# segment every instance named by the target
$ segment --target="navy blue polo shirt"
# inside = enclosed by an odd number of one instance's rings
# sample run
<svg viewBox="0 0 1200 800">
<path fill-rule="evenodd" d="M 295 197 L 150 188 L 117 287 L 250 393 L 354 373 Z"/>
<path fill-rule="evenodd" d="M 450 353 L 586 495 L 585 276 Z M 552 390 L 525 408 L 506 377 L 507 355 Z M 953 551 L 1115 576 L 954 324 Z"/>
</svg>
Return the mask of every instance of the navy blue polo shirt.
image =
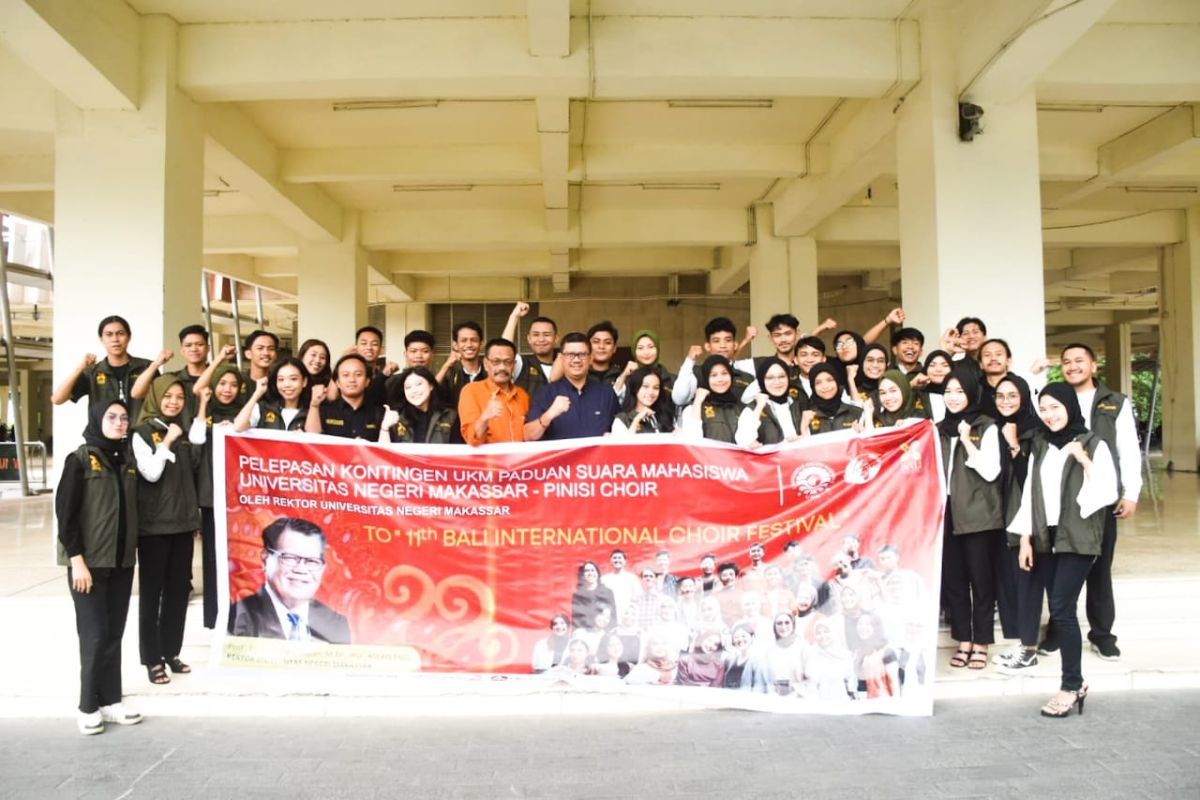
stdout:
<svg viewBox="0 0 1200 800">
<path fill-rule="evenodd" d="M 553 420 L 541 437 L 546 440 L 557 440 L 601 436 L 611 431 L 612 422 L 619 409 L 619 402 L 613 389 L 608 385 L 593 378 L 588 379 L 580 391 L 566 378 L 562 378 L 538 389 L 532 401 L 527 418 L 527 423 L 539 419 L 550 407 L 558 396 L 566 396 L 571 402 L 570 409 Z"/>
</svg>

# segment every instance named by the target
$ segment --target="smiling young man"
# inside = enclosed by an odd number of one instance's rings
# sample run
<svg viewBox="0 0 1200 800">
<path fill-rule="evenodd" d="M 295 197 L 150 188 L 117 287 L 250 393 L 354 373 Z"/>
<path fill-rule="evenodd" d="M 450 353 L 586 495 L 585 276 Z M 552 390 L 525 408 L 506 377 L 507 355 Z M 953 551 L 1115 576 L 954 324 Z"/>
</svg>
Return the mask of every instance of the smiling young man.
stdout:
<svg viewBox="0 0 1200 800">
<path fill-rule="evenodd" d="M 326 540 L 321 527 L 305 519 L 281 517 L 263 529 L 261 555 L 265 577 L 264 585 L 254 594 L 244 598 L 230 607 L 228 629 L 229 635 L 346 644 L 351 643 L 351 633 L 347 618 L 315 599 L 326 567 L 325 551 Z"/>
<path fill-rule="evenodd" d="M 1094 351 L 1086 344 L 1074 343 L 1066 346 L 1060 355 L 1064 381 L 1073 387 L 1087 427 L 1102 439 L 1116 458 L 1119 480 L 1120 500 L 1106 511 L 1101 551 L 1087 576 L 1086 611 L 1090 628 L 1088 635 L 1092 648 L 1102 659 L 1116 661 L 1122 655 L 1111 629 L 1116 619 L 1111 570 L 1117 536 L 1117 521 L 1131 518 L 1135 514 L 1142 483 L 1141 470 L 1141 455 L 1131 401 L 1097 380 L 1097 364 Z M 1058 646 L 1053 630 L 1048 627 L 1045 639 L 1037 648 L 1042 655 L 1057 650 Z"/>
<path fill-rule="evenodd" d="M 332 400 L 326 400 L 324 386 L 314 387 L 304 430 L 310 433 L 318 433 L 345 438 L 358 438 L 376 442 L 384 413 L 382 407 L 372 402 L 366 395 L 368 384 L 368 365 L 358 353 L 349 353 L 338 360 L 333 372 L 339 396 Z"/>
<path fill-rule="evenodd" d="M 98 327 L 98 336 L 106 354 L 100 361 L 91 353 L 86 354 L 79 364 L 54 391 L 51 396 L 51 402 L 58 406 L 70 400 L 77 401 L 85 396 L 89 398 L 89 408 L 91 403 L 110 403 L 115 400 L 130 401 L 132 387 L 140 375 L 151 367 L 151 362 L 146 359 L 129 356 L 127 350 L 131 335 L 129 323 L 120 316 L 113 315 L 102 319 Z M 131 415 L 135 415 L 140 403 L 131 408 Z"/>
<path fill-rule="evenodd" d="M 481 356 L 481 347 L 483 343 L 483 333 L 480 325 L 472 321 L 463 321 L 455 325 L 452 331 L 452 351 L 436 377 L 444 398 L 450 406 L 456 407 L 463 386 L 471 382 L 484 380 L 487 376 L 483 368 Z"/>
<path fill-rule="evenodd" d="M 555 379 L 554 371 L 556 352 L 558 342 L 557 325 L 553 319 L 543 316 L 538 316 L 530 323 L 526 338 L 530 350 L 529 354 L 517 354 L 513 377 L 514 383 L 532 397 L 538 389 Z M 530 307 L 529 303 L 517 302 L 500 337 L 516 343 L 517 328 L 521 319 L 528 315 Z"/>
<path fill-rule="evenodd" d="M 611 387 L 621 375 L 624 365 L 615 364 L 614 360 L 619 334 L 617 328 L 608 319 L 594 325 L 586 332 L 591 348 L 591 360 L 589 372 L 591 377 Z"/>
</svg>

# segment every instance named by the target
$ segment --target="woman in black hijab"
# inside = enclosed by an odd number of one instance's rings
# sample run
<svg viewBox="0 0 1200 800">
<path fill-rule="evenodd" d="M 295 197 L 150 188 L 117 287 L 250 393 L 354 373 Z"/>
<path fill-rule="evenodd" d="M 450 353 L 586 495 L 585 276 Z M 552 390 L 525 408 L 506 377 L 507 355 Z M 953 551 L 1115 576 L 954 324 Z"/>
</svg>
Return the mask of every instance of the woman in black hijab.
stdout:
<svg viewBox="0 0 1200 800">
<path fill-rule="evenodd" d="M 1041 708 L 1042 716 L 1065 717 L 1077 706 L 1081 714 L 1087 693 L 1081 670 L 1082 639 L 1077 616 L 1078 597 L 1101 547 L 1106 509 L 1118 499 L 1118 482 L 1112 454 L 1099 436 L 1087 430 L 1074 388 L 1062 382 L 1045 386 L 1038 401 L 1042 427 L 1036 434 L 1031 447 L 1029 470 L 1018 511 L 1007 529 L 1020 536 L 1019 563 L 1035 584 L 1045 585 L 1051 619 L 1061 648 L 1062 674 L 1059 692 Z M 1036 625 L 1033 604 L 1022 606 L 1022 625 Z M 1037 593 L 1036 619 L 1040 621 L 1040 592 Z M 1036 642 L 1036 626 L 1029 641 Z"/>
<path fill-rule="evenodd" d="M 917 390 L 916 407 L 925 413 L 926 417 L 932 419 L 935 423 L 940 422 L 944 415 L 945 409 L 942 393 L 945 380 L 952 370 L 954 362 L 950 354 L 943 350 L 935 350 L 926 357 L 923 370 L 923 380 L 912 382 L 921 384 L 913 387 Z"/>
<path fill-rule="evenodd" d="M 129 408 L 122 399 L 90 405 L 83 445 L 65 457 L 55 500 L 58 529 L 58 564 L 68 566 L 68 583 L 75 610 L 80 649 L 80 699 L 77 722 L 79 732 L 86 735 L 103 733 L 105 721 L 125 725 L 141 722 L 141 715 L 122 704 L 121 645 L 130 602 L 137 542 L 137 475 L 128 442 Z"/>
<path fill-rule="evenodd" d="M 802 414 L 807 405 L 803 393 L 797 393 L 797 398 L 792 398 L 788 365 L 777 357 L 766 357 L 756 364 L 757 385 L 761 391 L 756 397 L 754 406 L 743 409 L 740 417 L 736 436 L 738 444 L 747 447 L 775 444 L 798 439 L 802 428 Z"/>
<path fill-rule="evenodd" d="M 844 388 L 837 370 L 834 366 L 828 363 L 820 363 L 812 368 L 809 375 L 812 391 L 808 409 L 803 412 L 801 434 L 804 436 L 854 428 L 860 425 L 862 409 L 844 402 L 842 398 Z"/>
<path fill-rule="evenodd" d="M 950 615 L 952 636 L 960 644 L 950 663 L 951 667 L 981 670 L 987 667 L 987 648 L 994 642 L 993 623 L 995 604 L 995 557 L 1005 524 L 1002 475 L 1003 469 L 998 427 L 992 419 L 979 412 L 981 389 L 975 372 L 957 366 L 946 379 L 943 388 L 946 412 L 938 427 L 941 438 L 943 467 L 948 492 L 943 543 L 942 592 Z"/>
<path fill-rule="evenodd" d="M 1033 407 L 1030 389 L 1025 380 L 1017 375 L 1010 373 L 1002 378 L 990 394 L 1001 436 L 1001 450 L 1004 467 L 1002 474 L 1006 523 L 1012 519 L 1019 505 L 1028 466 L 1028 457 L 1035 430 L 1041 426 Z M 998 612 L 1004 639 L 1019 639 L 1020 635 L 1018 600 L 1022 578 L 1017 563 L 1018 536 L 1009 534 L 1006 542 L 1000 539 L 995 563 Z M 1022 655 L 1015 650 L 995 657 L 994 661 L 1004 668 L 1011 667 L 1012 657 Z M 1029 646 L 1037 645 L 1035 640 Z"/>
<path fill-rule="evenodd" d="M 879 382 L 887 370 L 889 358 L 887 349 L 881 344 L 876 343 L 867 346 L 862 356 L 861 365 L 858 369 L 852 372 L 848 370 L 848 376 L 851 388 L 851 395 L 856 401 L 864 402 L 869 399 L 875 400 Z"/>
<path fill-rule="evenodd" d="M 727 358 L 717 355 L 711 355 L 702 363 L 699 385 L 694 401 L 684 412 L 684 428 L 693 438 L 701 438 L 730 443 L 735 443 L 739 416 L 744 406 L 735 392 L 733 384 L 733 366 Z"/>
</svg>

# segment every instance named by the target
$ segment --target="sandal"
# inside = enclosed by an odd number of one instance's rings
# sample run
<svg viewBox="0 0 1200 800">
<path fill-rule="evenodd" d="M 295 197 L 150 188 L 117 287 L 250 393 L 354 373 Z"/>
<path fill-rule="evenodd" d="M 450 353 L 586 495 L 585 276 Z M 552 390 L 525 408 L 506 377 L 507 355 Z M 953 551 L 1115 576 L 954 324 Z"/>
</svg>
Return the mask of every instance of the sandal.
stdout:
<svg viewBox="0 0 1200 800">
<path fill-rule="evenodd" d="M 972 670 L 981 670 L 985 669 L 988 663 L 987 650 L 977 650 L 970 651 L 967 667 Z"/>
<path fill-rule="evenodd" d="M 171 672 L 177 674 L 186 674 L 191 672 L 192 670 L 190 666 L 180 660 L 181 659 L 177 656 L 166 660 L 166 664 L 170 667 Z"/>
<path fill-rule="evenodd" d="M 171 678 L 167 675 L 165 665 L 161 663 L 146 666 L 149 681 L 153 684 L 160 685 L 171 683 Z"/>
<path fill-rule="evenodd" d="M 963 668 L 967 666 L 971 655 L 971 651 L 959 648 L 950 659 L 949 665 L 954 668 Z"/>
<path fill-rule="evenodd" d="M 1071 702 L 1061 701 L 1057 695 L 1045 704 L 1039 711 L 1043 717 L 1063 718 L 1070 716 L 1071 712 L 1078 709 L 1078 713 L 1082 715 L 1087 694 L 1087 689 L 1086 685 L 1077 691 L 1064 690 L 1065 693 L 1072 696 Z"/>
</svg>

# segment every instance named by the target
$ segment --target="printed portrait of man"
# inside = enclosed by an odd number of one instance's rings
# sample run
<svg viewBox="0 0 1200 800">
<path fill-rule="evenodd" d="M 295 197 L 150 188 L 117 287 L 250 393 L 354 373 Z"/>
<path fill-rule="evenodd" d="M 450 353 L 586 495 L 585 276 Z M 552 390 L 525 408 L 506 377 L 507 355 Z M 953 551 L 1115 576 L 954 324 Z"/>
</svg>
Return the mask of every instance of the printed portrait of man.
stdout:
<svg viewBox="0 0 1200 800">
<path fill-rule="evenodd" d="M 320 586 L 326 565 L 325 557 L 326 539 L 320 527 L 305 519 L 281 517 L 266 527 L 262 532 L 263 548 L 261 553 L 266 582 L 255 594 L 245 597 L 230 608 L 228 631 L 231 635 L 299 641 L 315 641 L 348 645 L 352 639 L 349 624 L 345 617 L 314 598 Z"/>
</svg>

